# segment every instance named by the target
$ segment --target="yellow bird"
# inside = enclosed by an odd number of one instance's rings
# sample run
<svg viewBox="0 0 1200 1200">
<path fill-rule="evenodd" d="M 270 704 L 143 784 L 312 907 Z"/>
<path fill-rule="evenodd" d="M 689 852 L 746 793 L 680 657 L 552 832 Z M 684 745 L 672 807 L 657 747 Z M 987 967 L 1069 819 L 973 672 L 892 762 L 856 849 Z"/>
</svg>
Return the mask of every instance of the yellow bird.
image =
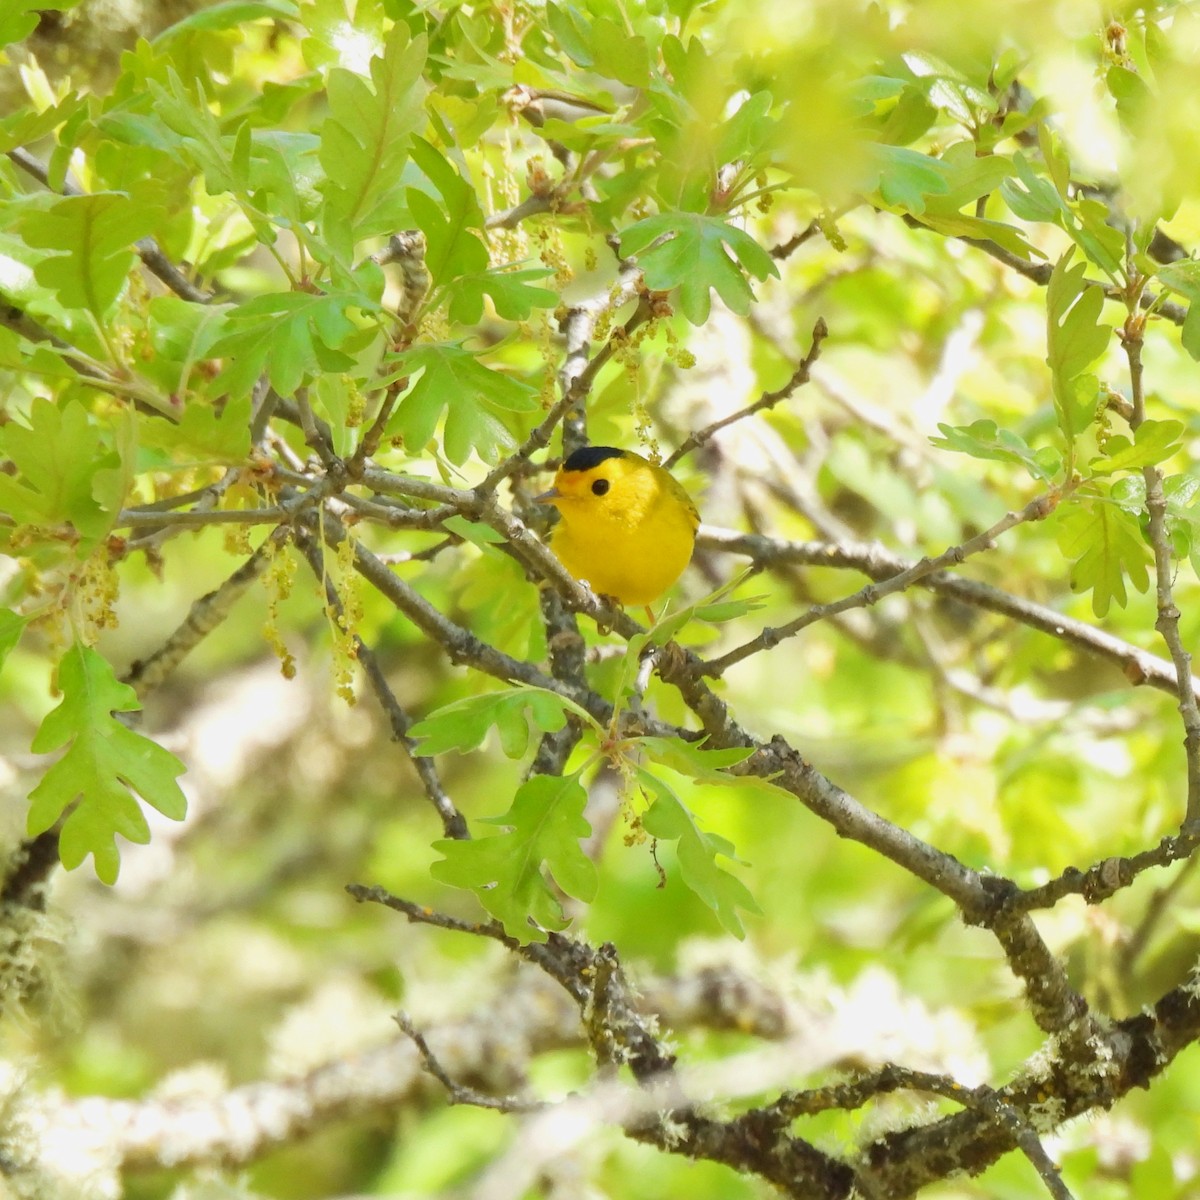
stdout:
<svg viewBox="0 0 1200 1200">
<path fill-rule="evenodd" d="M 557 507 L 561 519 L 551 536 L 551 547 L 567 571 L 594 591 L 625 605 L 650 605 L 675 583 L 691 559 L 700 514 L 683 486 L 666 470 L 633 452 L 605 446 L 587 446 L 572 452 L 557 471 L 552 488 L 534 499 Z"/>
</svg>

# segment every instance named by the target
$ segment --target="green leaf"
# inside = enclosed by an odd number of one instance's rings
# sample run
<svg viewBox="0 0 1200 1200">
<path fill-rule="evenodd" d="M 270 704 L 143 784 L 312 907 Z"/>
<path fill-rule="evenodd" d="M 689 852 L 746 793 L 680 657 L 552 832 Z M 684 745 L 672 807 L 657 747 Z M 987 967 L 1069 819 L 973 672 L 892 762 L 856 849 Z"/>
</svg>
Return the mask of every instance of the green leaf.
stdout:
<svg viewBox="0 0 1200 1200">
<path fill-rule="evenodd" d="M 1038 146 L 1051 181 L 1058 195 L 1065 201 L 1071 191 L 1071 172 L 1069 156 L 1062 138 L 1057 135 L 1049 122 L 1042 122 L 1038 128 Z"/>
<path fill-rule="evenodd" d="M 1113 481 L 1110 487 L 1109 496 L 1112 501 L 1125 512 L 1139 519 L 1145 516 L 1146 491 L 1144 478 L 1139 474 L 1132 474 Z"/>
<path fill-rule="evenodd" d="M 724 787 L 731 787 L 750 780 L 728 775 L 727 768 L 744 761 L 754 753 L 753 748 L 741 747 L 709 748 L 700 743 L 685 741 L 681 737 L 639 737 L 637 744 L 650 759 L 698 781 Z M 755 777 L 754 783 L 762 782 Z"/>
<path fill-rule="evenodd" d="M 153 297 L 148 306 L 148 330 L 154 354 L 145 366 L 146 374 L 172 395 L 179 397 L 186 395 L 191 384 L 191 376 L 198 366 L 210 358 L 213 345 L 225 330 L 226 318 L 231 310 L 230 306 L 214 304 L 201 305 L 189 302 L 173 295 Z"/>
<path fill-rule="evenodd" d="M 864 117 L 888 113 L 906 92 L 915 93 L 924 101 L 924 94 L 912 81 L 895 76 L 868 73 L 861 76 L 848 86 L 848 99 L 856 116 Z"/>
<path fill-rule="evenodd" d="M 1166 288 L 1182 295 L 1190 301 L 1200 300 L 1200 261 L 1193 259 L 1186 259 L 1162 265 L 1155 270 L 1154 275 Z"/>
<path fill-rule="evenodd" d="M 1144 120 L 1148 112 L 1153 110 L 1154 96 L 1146 82 L 1134 71 L 1122 66 L 1114 65 L 1106 72 L 1105 81 L 1116 103 L 1118 116 L 1125 130 L 1136 138 L 1144 134 Z"/>
<path fill-rule="evenodd" d="M 1043 96 L 1036 99 L 1027 107 L 1009 109 L 1004 116 L 979 132 L 982 147 L 989 148 L 1003 142 L 1018 138 L 1029 130 L 1037 127 L 1052 115 L 1052 105 L 1049 99 Z"/>
<path fill-rule="evenodd" d="M 424 122 L 426 39 L 423 34 L 411 39 L 404 21 L 397 21 L 386 42 L 383 54 L 370 60 L 370 83 L 351 70 L 335 66 L 328 75 L 329 114 L 321 129 L 320 161 L 326 177 L 321 189 L 327 201 L 322 226 L 328 243 L 348 258 L 360 239 L 394 231 L 403 208 L 399 188 L 400 173 L 408 157 L 411 136 Z"/>
<path fill-rule="evenodd" d="M 730 576 L 715 590 L 693 603 L 675 611 L 666 611 L 653 625 L 642 639 L 631 639 L 629 649 L 636 656 L 646 642 L 661 647 L 676 636 L 695 618 L 713 625 L 723 623 L 762 607 L 762 596 L 753 596 L 727 601 L 723 599 L 734 591 L 754 573 L 752 568 L 747 568 Z M 639 643 L 635 651 L 635 642 Z"/>
<path fill-rule="evenodd" d="M 1093 421 L 1099 397 L 1097 380 L 1084 372 L 1106 351 L 1112 329 L 1097 322 L 1104 300 L 1102 289 L 1086 284 L 1084 263 L 1070 266 L 1073 251 L 1068 251 L 1055 265 L 1047 290 L 1047 362 L 1051 370 L 1055 405 L 1060 427 L 1068 445 Z"/>
<path fill-rule="evenodd" d="M 738 161 L 760 161 L 763 151 L 772 146 L 779 123 L 770 115 L 774 100 L 770 92 L 760 91 L 749 96 L 721 128 L 716 151 L 716 160 L 722 163 Z"/>
<path fill-rule="evenodd" d="M 1200 361 L 1200 303 L 1200 261 L 1188 259 L 1158 267 L 1154 274 L 1166 288 L 1185 297 L 1190 302 L 1181 331 L 1181 343 L 1186 352 L 1195 360 Z"/>
<path fill-rule="evenodd" d="M 23 40 L 37 28 L 42 12 L 47 10 L 66 11 L 76 6 L 81 0 L 6 0 L 0 12 L 0 47 Z"/>
<path fill-rule="evenodd" d="M 55 251 L 37 263 L 34 274 L 39 283 L 55 291 L 60 303 L 69 308 L 86 309 L 101 323 L 127 283 L 136 258 L 132 245 L 153 228 L 154 212 L 118 193 L 98 193 L 62 198 L 45 211 L 30 213 L 23 222 L 23 232 L 30 245 Z"/>
<path fill-rule="evenodd" d="M 884 204 L 918 216 L 925 210 L 925 197 L 947 194 L 950 184 L 950 173 L 940 161 L 925 154 L 904 147 L 876 144 L 869 147 L 875 166 L 875 178 L 870 190 L 877 191 Z"/>
<path fill-rule="evenodd" d="M 1069 165 L 1059 142 L 1051 136 L 1043 139 L 1043 148 L 1053 179 L 1048 180 L 1038 175 L 1026 157 L 1019 153 L 1012 159 L 1019 180 L 1008 179 L 1001 186 L 1001 194 L 1016 216 L 1024 220 L 1054 224 L 1063 229 L 1090 260 L 1114 280 L 1121 275 L 1124 250 L 1124 234 L 1109 223 L 1109 212 L 1106 206 L 1094 200 L 1073 197 L 1068 184 Z"/>
<path fill-rule="evenodd" d="M 1019 219 L 1034 223 L 1047 223 L 1060 224 L 1065 211 L 1065 204 L 1050 181 L 1038 175 L 1024 155 L 1017 153 L 1012 161 L 1017 174 L 1017 180 L 1010 178 L 1001 183 L 1001 194 L 1011 210 Z"/>
<path fill-rule="evenodd" d="M 560 144 L 567 149 L 583 155 L 593 152 L 607 152 L 623 140 L 638 137 L 642 131 L 639 125 L 614 119 L 606 112 L 588 112 L 583 115 L 566 117 L 555 115 L 546 116 L 537 127 L 541 138 Z"/>
<path fill-rule="evenodd" d="M 501 112 L 501 105 L 495 93 L 465 97 L 435 91 L 428 102 L 434 123 L 444 127 L 444 134 L 439 133 L 440 140 L 445 144 L 452 144 L 465 151 L 475 148 L 483 137 L 495 124 Z"/>
<path fill-rule="evenodd" d="M 467 752 L 479 748 L 492 726 L 496 728 L 505 754 L 511 758 L 522 758 L 528 747 L 531 722 L 540 733 L 556 732 L 565 725 L 568 711 L 594 727 L 594 719 L 575 703 L 553 692 L 533 687 L 515 687 L 457 701 L 440 708 L 410 728 L 409 735 L 419 741 L 419 754 L 430 756 L 450 751 Z"/>
<path fill-rule="evenodd" d="M 876 141 L 882 144 L 908 146 L 928 131 L 938 117 L 938 112 L 920 88 L 903 80 L 886 77 L 867 77 L 859 87 L 854 88 L 852 99 L 871 121 Z"/>
<path fill-rule="evenodd" d="M 1045 447 L 1035 451 L 1017 434 L 1009 430 L 1001 430 L 993 420 L 980 419 L 965 427 L 957 427 L 939 423 L 938 427 L 944 436 L 930 439 L 933 446 L 967 454 L 975 458 L 1013 463 L 1023 466 L 1034 478 L 1044 483 L 1050 483 L 1061 471 L 1061 456 L 1051 448 Z"/>
<path fill-rule="evenodd" d="M 560 296 L 551 290 L 529 285 L 528 280 L 543 278 L 552 272 L 549 268 L 538 267 L 519 270 L 494 270 L 457 279 L 451 291 L 449 314 L 452 321 L 467 325 L 475 325 L 483 316 L 483 301 L 485 294 L 491 298 L 497 315 L 507 320 L 520 321 L 528 319 L 534 307 L 553 308 L 559 303 Z"/>
<path fill-rule="evenodd" d="M 322 175 L 319 160 L 320 139 L 308 133 L 273 130 L 254 130 L 247 143 L 248 161 L 245 168 L 247 183 L 256 205 L 271 210 L 274 224 L 296 228 L 311 220 L 320 208 Z M 252 212 L 248 212 L 263 241 L 270 244 L 274 236 L 273 226 L 261 227 Z"/>
<path fill-rule="evenodd" d="M 680 97 L 699 95 L 701 89 L 708 86 L 718 68 L 699 37 L 694 36 L 684 40 L 673 34 L 668 34 L 663 40 L 661 47 L 663 59 Z"/>
<path fill-rule="evenodd" d="M 350 370 L 355 360 L 342 349 L 361 330 L 348 314 L 353 309 L 369 311 L 378 306 L 364 293 L 311 294 L 298 291 L 260 295 L 227 312 L 226 331 L 211 347 L 211 355 L 228 360 L 214 386 L 225 389 L 240 398 L 248 394 L 264 372 L 281 396 L 290 397 L 304 383 L 320 372 Z"/>
<path fill-rule="evenodd" d="M 931 102 L 958 122 L 969 127 L 977 125 L 997 111 L 997 100 L 983 88 L 972 84 L 966 76 L 935 56 L 923 51 L 909 51 L 902 55 L 902 60 L 925 89 Z"/>
<path fill-rule="evenodd" d="M 636 88 L 644 88 L 650 84 L 650 54 L 645 38 L 629 34 L 624 27 L 606 16 L 591 21 L 591 47 L 594 53 L 594 66 L 597 73 Z"/>
<path fill-rule="evenodd" d="M 38 377 L 47 385 L 61 386 L 76 381 L 79 377 L 78 372 L 63 356 L 65 349 L 61 351 L 46 344 L 26 341 L 11 329 L 0 327 L 0 369 Z M 0 246 L 0 257 L 5 252 Z"/>
<path fill-rule="evenodd" d="M 587 903 L 595 897 L 598 880 L 595 866 L 578 844 L 592 831 L 583 814 L 588 795 L 576 776 L 558 777 L 541 775 L 530 778 L 518 789 L 508 812 L 487 822 L 503 827 L 499 836 L 473 840 L 442 839 L 433 844 L 444 857 L 430 868 L 434 879 L 474 891 L 483 907 L 503 924 L 507 934 L 523 943 L 546 940 L 546 930 L 561 930 L 568 923 L 544 873 L 548 871 L 563 892 Z"/>
<path fill-rule="evenodd" d="M 1200 489 L 1200 479 L 1192 475 L 1174 475 L 1163 478 L 1163 489 L 1169 512 L 1181 512 L 1191 507 Z"/>
<path fill-rule="evenodd" d="M 1189 305 L 1181 330 L 1181 345 L 1193 360 L 1200 361 L 1200 305 L 1193 301 Z"/>
<path fill-rule="evenodd" d="M 98 467 L 93 476 L 91 489 L 93 497 L 107 515 L 119 512 L 133 485 L 138 453 L 138 429 L 141 424 L 131 406 L 108 418 L 111 441 L 114 453 L 106 456 L 105 465 Z"/>
<path fill-rule="evenodd" d="M 245 195 L 249 180 L 235 169 L 232 141 L 208 106 L 199 87 L 193 93 L 174 69 L 168 69 L 165 85 L 157 80 L 150 80 L 148 86 L 153 102 L 154 121 L 145 123 L 143 137 L 151 137 L 155 122 L 176 136 L 176 142 L 165 133 L 153 142 L 162 149 L 185 155 L 203 172 L 206 190 L 213 195 L 228 193 Z"/>
<path fill-rule="evenodd" d="M 1125 248 L 1124 233 L 1111 222 L 1111 209 L 1100 201 L 1080 196 L 1074 202 L 1072 210 L 1074 219 L 1066 223 L 1067 231 L 1089 260 L 1101 268 L 1115 282 L 1122 277 Z"/>
<path fill-rule="evenodd" d="M 45 754 L 66 746 L 66 752 L 48 771 L 32 793 L 26 831 L 32 837 L 51 828 L 74 802 L 78 802 L 62 824 L 59 850 L 64 866 L 73 870 L 91 853 L 97 875 L 104 883 L 115 883 L 120 866 L 116 835 L 141 844 L 149 841 L 149 828 L 134 793 L 170 819 L 181 820 L 186 812 L 186 800 L 176 781 L 185 768 L 175 756 L 114 718 L 114 712 L 131 712 L 141 708 L 134 690 L 116 679 L 108 662 L 91 648 L 76 643 L 59 663 L 58 681 L 64 698 L 45 718 L 32 743 L 34 753 Z"/>
<path fill-rule="evenodd" d="M 110 530 L 116 510 L 107 511 L 94 492 L 97 473 L 120 466 L 120 457 L 110 444 L 105 431 L 92 424 L 80 403 L 68 402 L 60 409 L 48 400 L 38 398 L 30 406 L 28 428 L 14 420 L 0 428 L 0 448 L 17 467 L 17 478 L 0 473 L 0 507 L 19 523 L 46 526 L 70 523 L 85 540 L 81 550 L 85 553 Z"/>
<path fill-rule="evenodd" d="M 677 842 L 677 854 L 683 883 L 715 913 L 723 928 L 740 939 L 745 933 L 738 913 L 739 909 L 756 914 L 761 911 L 752 895 L 742 882 L 716 863 L 718 856 L 734 860 L 735 853 L 733 845 L 718 835 L 704 832 L 668 784 L 644 768 L 638 767 L 636 773 L 640 785 L 654 800 L 640 822 L 646 832 L 660 840 Z"/>
<path fill-rule="evenodd" d="M 1194 569 L 1200 573 L 1200 510 L 1195 503 L 1200 490 L 1200 478 L 1193 475 L 1174 475 L 1163 478 L 1163 490 L 1167 505 L 1166 519 L 1173 551 L 1180 558 L 1190 558 Z M 1145 494 L 1144 481 L 1140 475 L 1131 475 L 1113 484 L 1114 495 L 1121 484 L 1132 485 L 1135 493 L 1130 499 L 1137 505 L 1134 510 L 1140 518 L 1144 512 Z"/>
<path fill-rule="evenodd" d="M 489 264 L 487 248 L 475 230 L 483 231 L 484 217 L 474 190 L 432 145 L 420 138 L 413 138 L 412 159 L 441 196 L 440 202 L 414 187 L 407 190 L 408 205 L 418 226 L 425 235 L 427 243 L 425 263 L 436 287 L 460 275 L 484 272 Z"/>
<path fill-rule="evenodd" d="M 152 44 L 157 47 L 184 33 L 199 30 L 217 30 L 234 29 L 255 20 L 265 19 L 300 20 L 300 9 L 295 0 L 224 0 L 182 19 L 166 29 L 153 40 Z"/>
<path fill-rule="evenodd" d="M 1120 608 L 1127 604 L 1126 576 L 1137 591 L 1145 592 L 1149 583 L 1147 570 L 1148 552 L 1137 518 L 1116 505 L 1102 500 L 1091 500 L 1060 510 L 1056 534 L 1059 546 L 1065 556 L 1072 561 L 1070 584 L 1075 591 L 1092 591 L 1092 608 L 1097 617 L 1105 617 L 1114 599 Z"/>
<path fill-rule="evenodd" d="M 1168 458 L 1179 449 L 1179 441 L 1184 430 L 1183 423 L 1173 420 L 1145 420 L 1137 429 L 1132 443 L 1122 435 L 1115 435 L 1108 440 L 1103 457 L 1093 459 L 1089 466 L 1092 475 L 1109 475 L 1114 473 L 1155 464 Z"/>
<path fill-rule="evenodd" d="M 459 514 L 455 514 L 442 522 L 442 527 L 448 532 L 456 534 L 480 548 L 485 548 L 492 545 L 503 544 L 507 540 L 503 534 L 487 525 L 471 521 Z"/>
<path fill-rule="evenodd" d="M 0 669 L 7 658 L 19 642 L 29 618 L 20 615 L 7 608 L 0 608 Z"/>
<path fill-rule="evenodd" d="M 532 411 L 538 406 L 532 386 L 488 368 L 469 352 L 455 345 L 416 345 L 399 356 L 400 369 L 394 377 L 421 371 L 421 376 L 401 401 L 388 427 L 389 434 L 402 436 L 408 446 L 419 451 L 432 439 L 439 420 L 445 412 L 444 445 L 447 458 L 456 465 L 463 463 L 474 450 L 484 462 L 493 462 L 516 446 L 516 440 L 507 423 L 513 415 Z"/>
<path fill-rule="evenodd" d="M 25 146 L 38 142 L 52 134 L 55 129 L 81 115 L 87 103 L 86 99 L 72 91 L 56 103 L 40 110 L 20 109 L 0 120 L 0 152 L 5 153 L 19 146 Z"/>
<path fill-rule="evenodd" d="M 922 224 L 935 231 L 948 236 L 984 241 L 991 241 L 1026 261 L 1045 257 L 1042 251 L 1031 245 L 1017 228 L 1002 222 L 961 214 L 940 215 L 934 212 L 932 204 L 919 219 Z"/>
<path fill-rule="evenodd" d="M 707 320 L 710 308 L 710 289 L 715 289 L 732 312 L 746 316 L 754 297 L 744 272 L 760 280 L 779 275 L 773 259 L 750 235 L 719 218 L 684 212 L 671 212 L 643 219 L 625 230 L 620 239 L 622 255 L 637 255 L 648 288 L 665 292 L 679 286 L 681 310 L 690 322 L 698 325 Z"/>
<path fill-rule="evenodd" d="M 177 425 L 173 427 L 160 422 L 143 432 L 143 443 L 172 449 L 181 462 L 234 465 L 243 462 L 250 451 L 250 422 L 252 405 L 250 395 L 229 398 L 220 408 L 203 399 L 194 400 L 186 406 Z"/>
<path fill-rule="evenodd" d="M 724 624 L 765 607 L 769 597 L 763 593 L 715 603 L 702 603 L 696 606 L 694 615 L 697 619 L 712 625 Z"/>
<path fill-rule="evenodd" d="M 500 61 L 489 48 L 500 49 L 494 40 L 495 28 L 491 14 L 481 7 L 472 5 L 473 15 L 468 15 L 468 6 L 459 6 L 442 28 L 452 30 L 452 39 L 459 44 L 460 53 L 452 57 L 441 57 L 436 66 L 443 78 L 457 79 L 470 83 L 472 91 L 501 91 L 511 87 L 514 81 L 514 63 L 510 60 Z"/>
<path fill-rule="evenodd" d="M 592 48 L 591 22 L 572 5 L 547 2 L 546 7 L 546 16 L 549 27 L 561 49 L 578 65 L 585 68 L 591 67 L 595 60 Z"/>
</svg>

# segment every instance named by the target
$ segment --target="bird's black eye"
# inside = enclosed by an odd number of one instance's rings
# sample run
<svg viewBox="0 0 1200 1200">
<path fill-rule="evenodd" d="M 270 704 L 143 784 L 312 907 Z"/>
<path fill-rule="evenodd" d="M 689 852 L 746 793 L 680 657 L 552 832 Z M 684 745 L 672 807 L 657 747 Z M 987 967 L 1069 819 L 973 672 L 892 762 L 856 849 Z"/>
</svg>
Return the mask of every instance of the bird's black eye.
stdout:
<svg viewBox="0 0 1200 1200">
<path fill-rule="evenodd" d="M 594 495 L 601 496 L 607 493 L 610 487 L 610 480 L 601 478 L 594 481 L 590 487 Z"/>
</svg>

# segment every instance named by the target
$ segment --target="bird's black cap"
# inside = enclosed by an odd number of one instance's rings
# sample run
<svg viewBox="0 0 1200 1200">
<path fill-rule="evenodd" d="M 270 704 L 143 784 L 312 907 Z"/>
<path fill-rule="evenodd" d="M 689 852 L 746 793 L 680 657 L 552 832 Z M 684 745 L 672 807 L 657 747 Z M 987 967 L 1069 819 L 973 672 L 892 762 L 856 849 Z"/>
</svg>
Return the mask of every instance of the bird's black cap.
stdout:
<svg viewBox="0 0 1200 1200">
<path fill-rule="evenodd" d="M 584 471 L 591 470 L 607 459 L 618 457 L 624 457 L 626 452 L 618 448 L 603 446 L 586 446 L 576 450 L 568 456 L 562 465 L 565 471 Z"/>
</svg>

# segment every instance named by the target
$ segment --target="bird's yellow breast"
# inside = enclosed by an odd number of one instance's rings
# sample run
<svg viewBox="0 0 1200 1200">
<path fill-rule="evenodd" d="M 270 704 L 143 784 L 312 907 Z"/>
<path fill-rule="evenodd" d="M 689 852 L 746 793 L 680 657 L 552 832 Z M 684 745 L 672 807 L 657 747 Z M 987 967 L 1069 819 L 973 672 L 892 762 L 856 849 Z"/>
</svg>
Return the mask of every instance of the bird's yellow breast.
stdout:
<svg viewBox="0 0 1200 1200">
<path fill-rule="evenodd" d="M 691 558 L 699 516 L 685 490 L 667 471 L 632 453 L 591 446 L 579 457 L 570 457 L 557 474 L 554 487 L 544 498 L 559 509 L 561 519 L 551 538 L 551 547 L 568 572 L 598 593 L 610 596 L 625 605 L 649 605 L 666 591 L 682 573 Z M 572 467 L 572 461 L 589 465 Z"/>
</svg>

